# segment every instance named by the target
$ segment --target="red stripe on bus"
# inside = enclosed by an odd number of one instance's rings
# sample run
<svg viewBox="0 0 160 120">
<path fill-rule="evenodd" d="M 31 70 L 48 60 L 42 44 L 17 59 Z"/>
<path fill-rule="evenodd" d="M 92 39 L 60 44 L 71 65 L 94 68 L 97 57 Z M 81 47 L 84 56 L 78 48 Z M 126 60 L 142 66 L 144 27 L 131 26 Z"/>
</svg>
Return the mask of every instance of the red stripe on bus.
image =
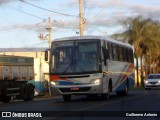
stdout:
<svg viewBox="0 0 160 120">
<path fill-rule="evenodd" d="M 113 87 L 115 87 L 120 83 L 121 83 L 126 80 L 127 76 L 130 75 L 134 67 L 134 64 L 130 64 L 125 72 L 121 78 L 120 82 L 117 82 L 115 86 Z"/>
<path fill-rule="evenodd" d="M 61 78 L 57 75 L 50 75 L 50 81 L 52 81 L 57 80 L 55 81 L 59 80 L 63 80 L 67 81 L 72 82 L 72 80 L 67 78 Z"/>
<path fill-rule="evenodd" d="M 120 82 L 124 81 L 127 77 L 129 75 L 130 75 L 134 67 L 134 64 L 130 64 L 127 70 L 126 71 L 125 75 L 123 76 Z"/>
<path fill-rule="evenodd" d="M 61 79 L 58 75 L 50 75 L 50 81 L 58 80 L 62 80 Z M 67 78 L 63 78 L 63 80 L 65 79 Z"/>
</svg>

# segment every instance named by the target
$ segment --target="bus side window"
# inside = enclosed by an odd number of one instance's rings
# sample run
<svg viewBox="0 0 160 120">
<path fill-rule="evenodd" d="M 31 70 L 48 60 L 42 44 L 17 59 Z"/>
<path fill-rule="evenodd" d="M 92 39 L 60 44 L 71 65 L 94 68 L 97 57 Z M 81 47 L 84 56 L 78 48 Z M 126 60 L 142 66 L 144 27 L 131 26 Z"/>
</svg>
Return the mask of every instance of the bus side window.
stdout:
<svg viewBox="0 0 160 120">
<path fill-rule="evenodd" d="M 116 45 L 113 45 L 113 52 L 114 60 L 117 60 L 117 49 Z"/>
<path fill-rule="evenodd" d="M 126 60 L 126 50 L 123 46 L 122 50 L 123 58 L 123 62 L 127 61 Z"/>
<path fill-rule="evenodd" d="M 132 58 L 132 63 L 134 63 L 134 55 L 133 50 L 131 50 Z"/>
<path fill-rule="evenodd" d="M 117 55 L 118 61 L 122 61 L 122 50 L 121 46 L 117 46 Z"/>
<path fill-rule="evenodd" d="M 119 60 L 122 61 L 123 61 L 123 54 L 122 47 L 119 47 L 118 51 L 119 55 Z"/>
<path fill-rule="evenodd" d="M 114 60 L 113 47 L 112 43 L 111 45 L 110 43 L 110 56 L 111 60 Z"/>
<path fill-rule="evenodd" d="M 109 59 L 112 60 L 112 53 L 111 44 L 109 43 L 107 43 L 108 51 L 109 55 Z"/>
<path fill-rule="evenodd" d="M 128 50 L 128 59 L 130 63 L 131 61 L 131 52 L 129 48 Z"/>
<path fill-rule="evenodd" d="M 129 51 L 126 47 L 126 61 L 129 62 L 129 58 L 130 54 L 129 56 Z"/>
<path fill-rule="evenodd" d="M 117 56 L 117 60 L 120 61 L 120 55 L 119 46 L 116 46 Z"/>
<path fill-rule="evenodd" d="M 113 44 L 111 44 L 111 48 L 112 60 L 114 60 L 114 55 L 113 48 L 114 50 L 113 45 Z"/>
<path fill-rule="evenodd" d="M 130 62 L 134 63 L 132 62 L 134 62 L 133 53 L 132 49 L 131 48 L 129 52 L 130 58 Z"/>
</svg>

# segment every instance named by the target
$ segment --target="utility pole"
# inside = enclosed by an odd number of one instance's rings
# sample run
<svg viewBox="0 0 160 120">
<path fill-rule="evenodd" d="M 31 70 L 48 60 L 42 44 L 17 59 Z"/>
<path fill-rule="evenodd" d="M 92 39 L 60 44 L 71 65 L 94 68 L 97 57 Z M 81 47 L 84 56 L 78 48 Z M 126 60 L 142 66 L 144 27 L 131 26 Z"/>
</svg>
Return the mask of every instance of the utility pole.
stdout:
<svg viewBox="0 0 160 120">
<path fill-rule="evenodd" d="M 49 16 L 48 21 L 48 26 L 49 27 L 45 28 L 48 32 L 48 35 L 45 35 L 44 37 L 43 33 L 40 34 L 39 39 L 42 40 L 48 40 L 49 48 L 50 49 L 51 48 L 52 34 L 52 29 L 51 20 Z"/>
<path fill-rule="evenodd" d="M 52 35 L 51 33 L 52 29 L 51 20 L 49 16 L 48 21 L 48 28 L 46 28 L 48 31 L 48 38 L 49 50 L 51 47 Z"/>
<path fill-rule="evenodd" d="M 79 22 L 80 36 L 83 36 L 83 30 L 84 30 L 83 26 L 84 20 L 83 22 L 83 17 L 82 6 L 83 8 L 82 4 L 82 0 L 79 0 L 79 20 L 80 18 Z"/>
<path fill-rule="evenodd" d="M 45 28 L 46 30 L 48 30 L 48 44 L 49 44 L 49 53 L 51 49 L 51 41 L 52 41 L 52 35 L 51 32 L 52 32 L 52 25 L 51 25 L 51 20 L 50 17 L 48 18 L 48 28 Z M 48 82 L 48 87 L 49 87 L 49 95 L 51 96 L 51 84 L 50 84 L 50 77 Z M 49 69 L 50 69 L 50 60 L 49 60 Z M 49 70 L 49 71 L 51 71 Z M 50 59 L 50 58 L 49 58 Z"/>
<path fill-rule="evenodd" d="M 52 29 L 51 20 L 49 16 L 48 20 L 48 24 L 47 28 L 44 28 L 48 31 L 48 35 L 43 36 L 43 33 L 40 34 L 39 39 L 42 40 L 48 40 L 49 48 L 49 53 L 51 49 L 52 35 Z M 51 87 L 50 82 L 50 77 L 48 82 L 49 90 L 49 94 L 51 97 L 51 90 L 50 85 Z M 49 68 L 50 66 L 50 61 L 48 62 L 49 64 Z"/>
</svg>

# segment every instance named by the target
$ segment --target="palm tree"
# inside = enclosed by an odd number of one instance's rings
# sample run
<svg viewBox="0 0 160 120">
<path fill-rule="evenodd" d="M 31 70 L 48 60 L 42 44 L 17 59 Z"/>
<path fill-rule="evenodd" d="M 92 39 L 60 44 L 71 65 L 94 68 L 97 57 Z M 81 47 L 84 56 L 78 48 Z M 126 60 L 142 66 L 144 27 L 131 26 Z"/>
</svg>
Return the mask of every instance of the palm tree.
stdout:
<svg viewBox="0 0 160 120">
<path fill-rule="evenodd" d="M 146 45 L 148 49 L 146 50 L 148 51 L 144 53 L 148 54 L 146 53 L 148 52 L 150 56 L 149 60 L 150 58 L 151 60 L 152 66 L 154 67 L 155 64 L 156 66 L 158 59 L 157 61 L 159 54 L 160 56 L 159 50 L 160 52 L 160 46 L 159 48 L 160 42 L 160 29 L 159 24 L 158 22 L 154 22 L 154 21 L 150 19 L 146 19 L 145 22 L 146 23 L 145 28 L 145 35 L 144 33 L 145 41 L 142 43 Z M 158 70 L 154 70 L 153 68 L 152 73 L 154 73 Z M 149 66 L 151 66 L 150 64 Z M 150 69 L 149 71 L 151 71 Z"/>
<path fill-rule="evenodd" d="M 160 40 L 159 42 L 160 36 L 160 30 L 159 23 L 157 22 L 153 22 L 153 20 L 149 19 L 145 19 L 141 16 L 139 16 L 135 18 L 129 18 L 121 22 L 125 29 L 126 30 L 122 33 L 112 35 L 113 38 L 117 38 L 122 40 L 123 42 L 127 42 L 132 45 L 134 46 L 135 50 L 136 65 L 137 71 L 137 86 L 139 86 L 139 77 L 138 68 L 139 64 L 138 62 L 138 58 L 140 58 L 141 74 L 141 82 L 142 86 L 144 85 L 143 76 L 143 68 L 142 63 L 143 59 L 146 63 L 157 63 L 154 61 L 158 61 L 157 59 L 160 54 L 158 51 L 160 51 Z M 147 68 L 146 70 L 150 72 L 151 70 Z M 149 55 L 149 59 L 148 61 L 148 57 Z M 148 65 L 151 66 L 151 64 Z M 149 68 L 151 68 L 150 66 Z M 156 53 L 155 51 L 156 50 Z"/>
<path fill-rule="evenodd" d="M 139 86 L 139 80 L 138 65 L 139 67 L 138 59 L 141 54 L 139 53 L 141 53 L 140 48 L 140 44 L 143 40 L 142 32 L 144 28 L 143 25 L 144 24 L 140 21 L 142 21 L 142 17 L 140 16 L 137 17 L 133 19 L 134 18 L 129 18 L 123 21 L 122 20 L 123 27 L 124 25 L 125 31 L 123 33 L 117 34 L 112 35 L 113 38 L 118 38 L 123 40 L 121 41 L 127 42 L 132 45 L 134 46 L 135 50 L 134 54 L 136 59 L 136 63 L 137 79 L 137 86 Z"/>
</svg>

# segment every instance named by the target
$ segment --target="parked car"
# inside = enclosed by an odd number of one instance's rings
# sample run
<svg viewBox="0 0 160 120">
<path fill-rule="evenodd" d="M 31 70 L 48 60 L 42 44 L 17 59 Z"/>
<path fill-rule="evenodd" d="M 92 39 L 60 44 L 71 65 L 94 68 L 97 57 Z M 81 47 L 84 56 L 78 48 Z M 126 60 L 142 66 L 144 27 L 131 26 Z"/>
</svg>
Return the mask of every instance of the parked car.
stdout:
<svg viewBox="0 0 160 120">
<path fill-rule="evenodd" d="M 160 88 L 160 74 L 149 74 L 147 78 L 145 80 L 145 87 L 146 91 L 148 89 L 156 88 Z"/>
</svg>

